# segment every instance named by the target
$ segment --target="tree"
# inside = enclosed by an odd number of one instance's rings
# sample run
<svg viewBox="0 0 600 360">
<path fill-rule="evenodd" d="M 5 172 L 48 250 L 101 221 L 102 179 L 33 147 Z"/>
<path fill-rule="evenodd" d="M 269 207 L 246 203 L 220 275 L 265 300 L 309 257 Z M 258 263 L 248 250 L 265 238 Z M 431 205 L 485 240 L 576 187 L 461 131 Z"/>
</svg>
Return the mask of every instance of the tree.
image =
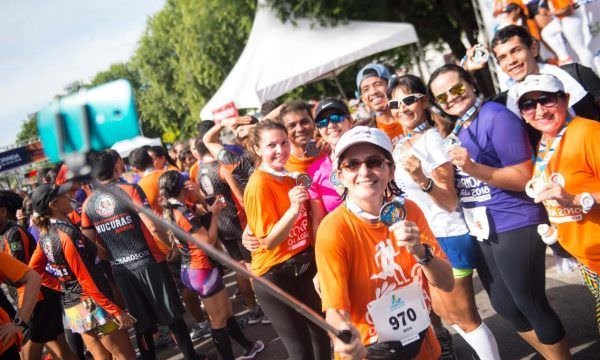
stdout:
<svg viewBox="0 0 600 360">
<path fill-rule="evenodd" d="M 19 132 L 16 137 L 16 143 L 25 143 L 34 140 L 38 138 L 38 132 L 37 127 L 36 114 L 30 114 L 27 119 L 23 121 L 21 128 Z"/>
<path fill-rule="evenodd" d="M 142 119 L 163 130 L 163 139 L 169 141 L 182 137 L 189 137 L 194 133 L 196 124 L 199 120 L 200 109 L 218 88 L 235 63 L 244 46 L 250 30 L 255 9 L 255 0 L 238 0 L 234 1 L 218 0 L 197 1 L 193 0 L 168 0 L 163 9 L 151 18 L 132 61 L 133 65 L 139 70 L 142 85 L 139 92 L 140 111 Z"/>
</svg>

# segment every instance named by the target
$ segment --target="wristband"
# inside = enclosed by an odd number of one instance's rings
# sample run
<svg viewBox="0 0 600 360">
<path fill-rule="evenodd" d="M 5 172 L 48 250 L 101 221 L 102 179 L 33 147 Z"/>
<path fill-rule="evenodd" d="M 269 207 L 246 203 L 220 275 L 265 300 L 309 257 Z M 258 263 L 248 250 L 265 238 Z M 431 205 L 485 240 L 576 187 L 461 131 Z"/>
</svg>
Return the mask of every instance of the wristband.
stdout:
<svg viewBox="0 0 600 360">
<path fill-rule="evenodd" d="M 425 249 L 425 251 L 424 258 L 417 258 L 417 262 L 422 265 L 427 265 L 434 257 L 431 247 L 427 244 L 424 243 L 422 244 Z"/>
<path fill-rule="evenodd" d="M 18 316 L 16 316 L 13 321 L 13 323 L 17 326 L 22 328 L 25 330 L 29 329 L 29 324 L 23 320 Z"/>
<path fill-rule="evenodd" d="M 432 190 L 434 185 L 434 181 L 430 178 L 428 178 L 428 181 L 425 187 L 421 187 L 421 190 L 426 193 L 430 193 Z"/>
</svg>

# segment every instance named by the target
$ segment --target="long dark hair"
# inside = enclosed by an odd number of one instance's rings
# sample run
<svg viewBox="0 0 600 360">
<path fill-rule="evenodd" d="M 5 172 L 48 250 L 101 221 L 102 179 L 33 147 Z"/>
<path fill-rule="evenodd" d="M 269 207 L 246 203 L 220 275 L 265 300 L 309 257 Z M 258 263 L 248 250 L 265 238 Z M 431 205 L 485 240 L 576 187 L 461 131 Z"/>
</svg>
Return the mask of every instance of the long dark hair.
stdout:
<svg viewBox="0 0 600 360">
<path fill-rule="evenodd" d="M 168 164 L 172 165 L 173 167 L 178 168 L 176 163 L 170 156 L 168 152 L 163 146 L 157 145 L 155 146 L 151 146 L 148 150 L 149 152 L 153 152 L 156 156 L 165 158 Z"/>
<path fill-rule="evenodd" d="M 171 198 L 177 198 L 180 194 L 184 184 L 186 180 L 185 176 L 179 172 L 174 170 L 170 170 L 165 172 L 160 176 L 159 181 L 159 188 L 160 204 L 163 209 L 163 213 L 165 217 L 171 221 L 174 221 L 173 206 L 167 201 Z"/>
</svg>

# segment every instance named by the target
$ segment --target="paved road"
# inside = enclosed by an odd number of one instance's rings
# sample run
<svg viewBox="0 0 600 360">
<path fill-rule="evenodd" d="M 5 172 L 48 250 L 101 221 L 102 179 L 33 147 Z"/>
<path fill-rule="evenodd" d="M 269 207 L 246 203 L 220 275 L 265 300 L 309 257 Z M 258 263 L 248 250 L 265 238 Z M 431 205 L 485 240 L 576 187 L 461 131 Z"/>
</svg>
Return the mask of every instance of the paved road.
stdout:
<svg viewBox="0 0 600 360">
<path fill-rule="evenodd" d="M 582 285 L 578 272 L 574 272 L 566 274 L 558 272 L 552 257 L 548 255 L 546 259 L 547 269 L 547 291 L 550 302 L 561 318 L 566 329 L 574 360 L 589 360 L 600 359 L 600 339 L 594 319 L 594 307 L 593 300 L 586 287 Z M 476 299 L 481 315 L 497 338 L 503 359 L 542 359 L 524 342 L 511 329 L 508 323 L 497 315 L 491 307 L 487 296 L 477 278 L 475 282 Z M 269 325 L 258 324 L 245 328 L 247 335 L 252 339 L 261 339 L 267 344 L 267 348 L 255 359 L 262 360 L 278 360 L 287 358 L 287 354 L 280 340 Z M 457 335 L 453 334 L 455 352 L 460 360 L 468 360 L 472 359 L 470 347 Z M 210 359 L 220 359 L 210 340 L 195 342 L 197 350 L 207 354 Z M 173 348 L 160 352 L 160 359 L 183 359 Z M 237 311 L 243 311 L 239 300 L 234 299 L 234 306 Z M 241 354 L 241 348 L 236 346 L 234 350 L 236 354 Z"/>
</svg>

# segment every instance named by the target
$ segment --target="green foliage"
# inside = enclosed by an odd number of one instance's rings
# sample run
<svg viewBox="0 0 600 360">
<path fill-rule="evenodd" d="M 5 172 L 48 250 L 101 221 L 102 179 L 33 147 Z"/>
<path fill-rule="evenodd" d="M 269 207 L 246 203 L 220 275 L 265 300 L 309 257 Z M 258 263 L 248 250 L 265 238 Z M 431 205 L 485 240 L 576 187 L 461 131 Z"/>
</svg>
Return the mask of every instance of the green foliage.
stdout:
<svg viewBox="0 0 600 360">
<path fill-rule="evenodd" d="M 193 133 L 202 107 L 215 92 L 232 68 L 244 47 L 252 24 L 255 8 L 255 0 L 238 0 L 234 1 L 216 0 L 169 0 L 163 9 L 150 20 L 132 62 L 140 73 L 142 86 L 139 92 L 140 111 L 143 121 L 149 122 L 171 137 L 190 137 Z"/>
<path fill-rule="evenodd" d="M 38 138 L 38 134 L 36 118 L 35 114 L 28 116 L 28 119 L 23 121 L 20 131 L 16 137 L 16 143 L 25 143 Z"/>
</svg>

